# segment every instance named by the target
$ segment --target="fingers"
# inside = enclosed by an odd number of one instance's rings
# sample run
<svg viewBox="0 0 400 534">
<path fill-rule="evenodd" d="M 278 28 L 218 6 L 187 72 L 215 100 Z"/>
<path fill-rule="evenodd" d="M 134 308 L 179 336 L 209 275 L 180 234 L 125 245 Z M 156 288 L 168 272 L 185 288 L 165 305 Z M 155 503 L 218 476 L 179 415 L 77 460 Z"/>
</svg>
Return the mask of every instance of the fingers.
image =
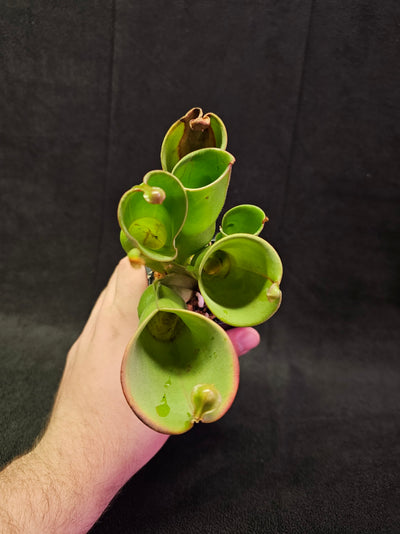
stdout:
<svg viewBox="0 0 400 534">
<path fill-rule="evenodd" d="M 234 346 L 238 356 L 240 356 L 246 353 L 258 345 L 260 341 L 260 336 L 258 332 L 254 328 L 248 327 L 239 327 L 237 328 L 233 328 L 227 331 L 227 333 L 231 340 Z"/>
<path fill-rule="evenodd" d="M 92 321 L 96 321 L 99 314 L 104 312 L 104 310 L 109 310 L 105 317 L 107 322 L 116 317 L 117 322 L 124 318 L 123 324 L 133 324 L 132 321 L 137 321 L 137 309 L 141 295 L 147 286 L 147 280 L 144 268 L 133 268 L 130 263 L 128 258 L 124 257 L 119 263 L 115 269 L 109 281 L 107 286 L 99 298 L 91 317 Z M 260 341 L 260 335 L 254 328 L 248 327 L 237 327 L 227 331 L 238 355 L 243 355 L 258 345 Z"/>
</svg>

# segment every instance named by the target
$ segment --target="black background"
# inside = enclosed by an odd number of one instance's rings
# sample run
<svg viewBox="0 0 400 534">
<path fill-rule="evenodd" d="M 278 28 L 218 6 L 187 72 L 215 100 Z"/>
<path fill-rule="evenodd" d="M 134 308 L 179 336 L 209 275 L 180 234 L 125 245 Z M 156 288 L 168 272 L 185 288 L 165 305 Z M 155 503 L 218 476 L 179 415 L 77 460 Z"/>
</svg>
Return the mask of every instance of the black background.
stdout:
<svg viewBox="0 0 400 534">
<path fill-rule="evenodd" d="M 0 319 L 0 463 L 7 462 L 30 446 L 47 419 L 69 347 L 78 335 L 97 296 L 121 256 L 115 210 L 121 194 L 159 164 L 159 146 L 168 127 L 194 105 L 219 114 L 227 125 L 229 137 L 228 150 L 236 156 L 226 208 L 243 202 L 260 204 L 271 219 L 262 235 L 278 249 L 284 264 L 282 309 L 260 329 L 262 344 L 241 361 L 241 386 L 231 411 L 215 425 L 200 425 L 183 436 L 171 438 L 158 455 L 125 486 L 91 533 L 321 533 L 400 533 L 399 253 L 400 11 L 398 0 L 196 0 L 88 1 L 2 0 L 0 8 L 0 180 L 1 184 Z"/>
</svg>

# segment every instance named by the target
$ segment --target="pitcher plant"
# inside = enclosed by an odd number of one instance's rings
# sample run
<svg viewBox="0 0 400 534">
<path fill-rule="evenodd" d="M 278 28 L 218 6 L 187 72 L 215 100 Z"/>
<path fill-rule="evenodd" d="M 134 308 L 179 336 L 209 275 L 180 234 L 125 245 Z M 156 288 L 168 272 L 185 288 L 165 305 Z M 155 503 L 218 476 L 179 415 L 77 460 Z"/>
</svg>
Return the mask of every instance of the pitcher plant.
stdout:
<svg viewBox="0 0 400 534">
<path fill-rule="evenodd" d="M 146 174 L 141 184 L 135 185 L 122 196 L 118 208 L 121 244 L 134 267 L 145 265 L 151 282 L 142 296 L 138 307 L 139 327 L 126 348 L 121 369 L 121 381 L 124 394 L 132 410 L 148 426 L 162 433 L 179 434 L 186 432 L 197 422 L 213 422 L 224 415 L 234 401 L 239 381 L 239 367 L 237 355 L 226 331 L 230 326 L 255 326 L 267 320 L 279 309 L 281 301 L 282 262 L 276 250 L 259 235 L 268 219 L 261 208 L 247 204 L 236 206 L 225 213 L 217 230 L 216 225 L 225 201 L 235 157 L 227 151 L 227 133 L 223 121 L 213 113 L 203 114 L 201 108 L 193 108 L 171 126 L 164 138 L 161 149 L 161 170 L 154 170 Z"/>
</svg>

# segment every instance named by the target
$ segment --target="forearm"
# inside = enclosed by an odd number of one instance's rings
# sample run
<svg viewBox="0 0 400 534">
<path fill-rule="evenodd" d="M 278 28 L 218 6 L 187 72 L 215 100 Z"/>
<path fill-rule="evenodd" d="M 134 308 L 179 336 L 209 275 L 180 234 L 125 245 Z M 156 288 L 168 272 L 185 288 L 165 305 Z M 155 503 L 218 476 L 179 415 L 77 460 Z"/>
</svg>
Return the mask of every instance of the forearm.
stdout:
<svg viewBox="0 0 400 534">
<path fill-rule="evenodd" d="M 125 401 L 119 382 L 110 381 L 111 387 L 119 388 L 115 394 L 104 387 L 99 388 L 98 384 L 102 382 L 101 376 L 96 376 L 92 390 L 87 382 L 80 383 L 79 377 L 72 380 L 71 371 L 75 371 L 78 364 L 75 359 L 77 346 L 72 351 L 48 426 L 41 440 L 32 451 L 14 461 L 0 473 L 0 532 L 31 534 L 75 534 L 86 533 L 96 521 L 119 490 L 159 449 L 168 437 L 154 432 L 135 417 Z M 122 350 L 116 347 L 111 353 L 118 354 Z M 90 402 L 93 398 L 97 399 L 96 403 Z"/>
<path fill-rule="evenodd" d="M 82 462 L 83 455 L 77 455 L 76 461 L 67 451 L 46 450 L 39 447 L 15 460 L 0 473 L 0 532 L 32 534 L 63 533 L 73 534 L 86 533 L 101 514 L 120 487 L 117 481 L 108 479 L 100 466 L 95 467 L 90 459 L 86 462 Z"/>
<path fill-rule="evenodd" d="M 147 286 L 145 271 L 132 269 L 126 257 L 120 263 L 97 302 L 81 335 L 69 352 L 64 373 L 49 422 L 42 439 L 32 451 L 16 460 L 0 473 L 0 533 L 15 534 L 85 534 L 100 516 L 113 497 L 126 482 L 153 457 L 166 441 L 167 436 L 154 431 L 139 420 L 131 410 L 123 395 L 120 380 L 121 359 L 128 342 L 138 325 L 137 309 L 140 296 Z M 230 330 L 230 336 L 240 355 L 259 343 L 259 336 L 255 330 L 245 329 Z"/>
<path fill-rule="evenodd" d="M 28 453 L 11 463 L 5 470 L 0 473 L 0 531 L 12 533 L 33 532 L 51 532 L 53 526 L 57 524 L 61 525 L 63 521 L 62 497 L 58 485 L 54 479 L 53 473 L 49 473 L 47 466 L 33 453 Z"/>
</svg>

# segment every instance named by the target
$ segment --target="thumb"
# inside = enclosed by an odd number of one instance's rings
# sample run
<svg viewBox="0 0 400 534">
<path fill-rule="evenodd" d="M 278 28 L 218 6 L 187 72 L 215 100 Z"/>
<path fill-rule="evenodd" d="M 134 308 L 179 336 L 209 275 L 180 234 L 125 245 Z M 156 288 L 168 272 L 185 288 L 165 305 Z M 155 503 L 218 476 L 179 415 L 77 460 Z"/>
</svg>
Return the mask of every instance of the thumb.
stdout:
<svg viewBox="0 0 400 534">
<path fill-rule="evenodd" d="M 124 257 L 119 263 L 114 272 L 109 283 L 110 288 L 110 297 L 114 306 L 124 315 L 128 318 L 133 316 L 137 317 L 137 309 L 141 296 L 147 285 L 147 280 L 144 267 L 135 268 L 131 266 L 128 257 Z"/>
</svg>

